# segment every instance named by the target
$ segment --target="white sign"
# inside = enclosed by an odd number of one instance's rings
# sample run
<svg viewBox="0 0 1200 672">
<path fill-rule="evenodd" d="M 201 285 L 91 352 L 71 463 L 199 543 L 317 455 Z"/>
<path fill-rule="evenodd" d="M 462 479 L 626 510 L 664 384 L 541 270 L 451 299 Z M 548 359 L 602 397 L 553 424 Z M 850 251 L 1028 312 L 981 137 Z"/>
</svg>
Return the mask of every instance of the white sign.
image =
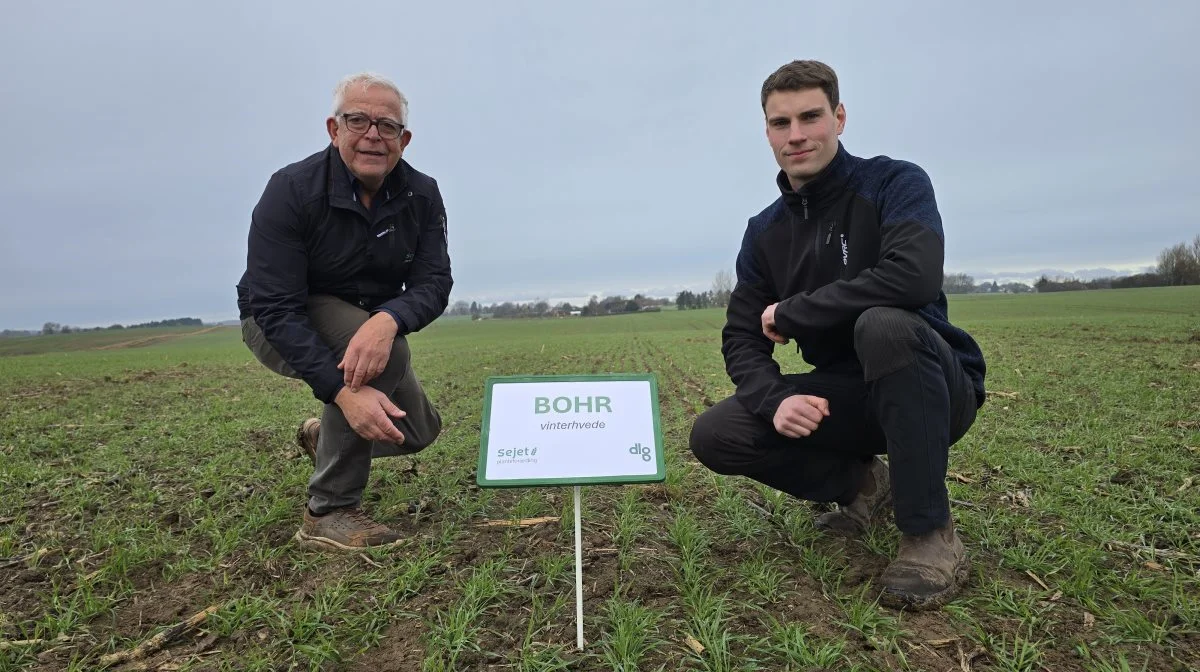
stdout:
<svg viewBox="0 0 1200 672">
<path fill-rule="evenodd" d="M 656 380 L 652 374 L 626 375 L 494 377 L 487 380 L 477 483 L 485 487 L 654 482 L 665 480 Z"/>
</svg>

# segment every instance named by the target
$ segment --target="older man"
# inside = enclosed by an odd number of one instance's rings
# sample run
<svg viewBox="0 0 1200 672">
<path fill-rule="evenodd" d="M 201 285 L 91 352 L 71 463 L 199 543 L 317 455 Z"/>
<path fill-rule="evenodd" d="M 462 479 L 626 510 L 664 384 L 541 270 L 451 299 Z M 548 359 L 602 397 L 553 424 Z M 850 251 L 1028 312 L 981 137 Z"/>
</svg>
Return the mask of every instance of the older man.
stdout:
<svg viewBox="0 0 1200 672">
<path fill-rule="evenodd" d="M 445 309 L 452 284 L 444 204 L 435 180 L 413 169 L 401 156 L 413 137 L 407 128 L 408 102 L 393 82 L 379 75 L 364 73 L 345 77 L 335 89 L 332 115 L 325 121 L 331 144 L 321 151 L 274 173 L 251 216 L 246 270 L 237 287 L 244 342 L 260 362 L 276 373 L 304 380 L 325 404 L 322 418 L 304 421 L 297 438 L 316 466 L 308 486 L 308 504 L 296 539 L 306 546 L 345 551 L 399 543 L 399 535 L 366 515 L 359 507 L 373 457 L 415 453 L 434 442 L 442 421 L 412 370 L 406 336 L 432 323 Z"/>
</svg>

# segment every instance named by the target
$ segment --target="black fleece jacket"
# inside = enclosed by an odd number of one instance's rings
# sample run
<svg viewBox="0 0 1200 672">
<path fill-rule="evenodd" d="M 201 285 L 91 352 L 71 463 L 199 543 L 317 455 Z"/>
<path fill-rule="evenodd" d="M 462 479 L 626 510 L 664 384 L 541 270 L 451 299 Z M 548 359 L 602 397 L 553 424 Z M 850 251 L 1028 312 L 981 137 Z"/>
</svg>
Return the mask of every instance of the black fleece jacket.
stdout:
<svg viewBox="0 0 1200 672">
<path fill-rule="evenodd" d="M 770 421 L 782 401 L 796 392 L 787 384 L 772 356 L 774 344 L 761 332 L 761 315 L 767 306 L 778 302 L 775 315 L 778 332 L 795 340 L 805 360 L 820 370 L 861 371 L 853 345 L 853 329 L 856 319 L 871 306 L 897 307 L 917 312 L 951 346 L 974 385 L 979 406 L 984 402 L 985 360 L 973 337 L 950 323 L 945 296 L 942 292 L 944 236 L 931 182 L 924 171 L 912 163 L 881 157 L 863 159 L 850 155 L 839 142 L 837 155 L 821 174 L 795 192 L 781 171 L 776 180 L 783 195 L 748 223 L 736 264 L 737 281 L 731 296 L 722 337 L 722 352 L 739 401 L 750 411 Z"/>
<path fill-rule="evenodd" d="M 311 387 L 315 396 L 329 404 L 344 384 L 335 353 L 321 340 L 308 318 L 306 304 L 310 294 L 331 294 L 373 313 L 386 312 L 397 321 L 399 336 L 419 331 L 440 316 L 446 308 L 453 283 L 447 247 L 446 213 L 437 182 L 401 160 L 385 179 L 369 210 L 358 200 L 350 173 L 333 145 L 273 174 L 253 212 L 249 233 L 246 271 L 236 287 L 241 318 L 253 317 L 268 342 Z"/>
</svg>

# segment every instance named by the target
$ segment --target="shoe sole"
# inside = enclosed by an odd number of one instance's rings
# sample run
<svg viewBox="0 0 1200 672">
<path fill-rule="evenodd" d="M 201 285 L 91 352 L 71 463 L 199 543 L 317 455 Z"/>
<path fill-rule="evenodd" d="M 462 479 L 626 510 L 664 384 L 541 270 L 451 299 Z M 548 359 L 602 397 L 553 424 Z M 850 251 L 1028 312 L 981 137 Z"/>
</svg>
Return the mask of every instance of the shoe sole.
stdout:
<svg viewBox="0 0 1200 672">
<path fill-rule="evenodd" d="M 308 535 L 298 530 L 292 538 L 303 547 L 315 550 L 349 553 L 362 552 L 373 549 L 384 549 L 396 547 L 403 543 L 404 539 L 400 539 L 394 542 L 365 546 L 350 546 L 340 543 L 328 538 Z"/>
<path fill-rule="evenodd" d="M 969 556 L 966 552 L 955 568 L 954 581 L 946 589 L 928 596 L 918 596 L 907 593 L 891 591 L 885 588 L 880 597 L 881 603 L 890 608 L 917 611 L 939 608 L 956 596 L 967 583 L 969 572 Z"/>
</svg>

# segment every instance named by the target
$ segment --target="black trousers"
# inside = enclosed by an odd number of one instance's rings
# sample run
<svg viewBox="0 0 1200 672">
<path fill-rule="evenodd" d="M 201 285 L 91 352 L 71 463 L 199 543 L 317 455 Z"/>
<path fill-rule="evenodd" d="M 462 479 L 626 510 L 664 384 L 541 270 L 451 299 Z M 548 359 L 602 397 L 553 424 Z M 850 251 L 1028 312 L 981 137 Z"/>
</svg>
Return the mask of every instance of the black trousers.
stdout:
<svg viewBox="0 0 1200 672">
<path fill-rule="evenodd" d="M 828 398 L 830 413 L 810 436 L 793 440 L 778 433 L 770 421 L 750 413 L 734 396 L 714 405 L 695 420 L 690 437 L 691 450 L 704 465 L 720 474 L 743 475 L 798 498 L 812 501 L 850 503 L 873 454 L 888 454 L 896 524 L 904 534 L 920 535 L 944 525 L 951 514 L 945 482 L 949 449 L 973 424 L 978 406 L 973 386 L 949 345 L 916 313 L 896 308 L 876 307 L 863 312 L 854 326 L 854 345 L 861 368 L 849 367 L 847 372 L 818 371 L 784 376 L 797 393 Z"/>
</svg>

